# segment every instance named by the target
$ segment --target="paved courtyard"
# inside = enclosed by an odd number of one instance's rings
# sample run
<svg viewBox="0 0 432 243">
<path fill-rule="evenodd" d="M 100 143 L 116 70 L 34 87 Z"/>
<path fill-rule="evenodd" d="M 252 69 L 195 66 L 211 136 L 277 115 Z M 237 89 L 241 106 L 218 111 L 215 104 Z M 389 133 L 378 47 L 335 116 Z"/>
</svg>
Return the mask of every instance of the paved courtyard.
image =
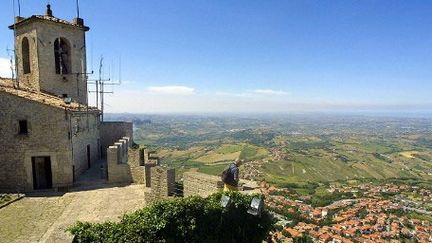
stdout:
<svg viewBox="0 0 432 243">
<path fill-rule="evenodd" d="M 83 191 L 71 192 L 61 195 L 49 194 L 42 196 L 28 196 L 0 210 L 0 242 L 70 242 L 72 237 L 69 233 L 65 232 L 66 228 L 77 221 L 102 222 L 116 220 L 125 213 L 144 207 L 144 193 L 145 187 L 142 185 L 128 185 L 130 186 L 105 188 Z"/>
</svg>

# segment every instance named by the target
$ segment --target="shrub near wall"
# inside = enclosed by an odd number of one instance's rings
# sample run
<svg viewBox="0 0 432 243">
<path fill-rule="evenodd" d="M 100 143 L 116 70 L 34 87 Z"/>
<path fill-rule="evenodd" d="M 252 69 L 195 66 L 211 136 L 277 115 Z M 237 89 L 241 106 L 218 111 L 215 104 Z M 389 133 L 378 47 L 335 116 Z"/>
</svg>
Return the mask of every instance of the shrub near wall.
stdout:
<svg viewBox="0 0 432 243">
<path fill-rule="evenodd" d="M 68 230 L 74 235 L 74 242 L 260 242 L 267 237 L 269 231 L 274 223 L 272 217 L 268 212 L 264 211 L 260 218 L 247 214 L 247 210 L 252 198 L 251 196 L 244 195 L 237 193 L 230 193 L 229 195 L 233 200 L 233 204 L 228 208 L 224 210 L 219 204 L 222 193 L 217 193 L 205 198 L 196 196 L 156 202 L 150 206 L 130 214 L 126 214 L 119 223 L 114 223 L 110 222 L 95 224 L 78 222 Z"/>
</svg>

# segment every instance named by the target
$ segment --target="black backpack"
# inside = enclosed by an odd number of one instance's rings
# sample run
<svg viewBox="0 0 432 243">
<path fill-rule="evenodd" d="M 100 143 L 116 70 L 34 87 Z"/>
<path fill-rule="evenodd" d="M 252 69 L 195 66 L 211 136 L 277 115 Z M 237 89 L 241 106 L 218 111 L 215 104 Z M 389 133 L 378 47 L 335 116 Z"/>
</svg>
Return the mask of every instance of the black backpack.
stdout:
<svg viewBox="0 0 432 243">
<path fill-rule="evenodd" d="M 232 174 L 231 171 L 231 165 L 230 165 L 222 172 L 221 177 L 222 182 L 227 183 L 225 184 L 230 184 L 232 183 L 234 179 Z"/>
</svg>

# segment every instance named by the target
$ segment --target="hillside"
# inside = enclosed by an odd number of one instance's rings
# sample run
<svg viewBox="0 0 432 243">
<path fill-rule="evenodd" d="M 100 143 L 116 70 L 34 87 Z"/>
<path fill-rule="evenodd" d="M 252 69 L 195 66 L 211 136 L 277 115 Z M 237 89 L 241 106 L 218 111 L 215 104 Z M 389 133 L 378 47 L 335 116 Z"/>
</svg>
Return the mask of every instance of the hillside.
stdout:
<svg viewBox="0 0 432 243">
<path fill-rule="evenodd" d="M 246 161 L 241 170 L 248 178 L 263 179 L 276 184 L 331 181 L 368 178 L 382 179 L 389 178 L 413 178 L 432 181 L 432 119 L 415 117 L 390 117 L 352 116 L 294 115 L 283 117 L 263 117 L 247 118 L 227 116 L 210 117 L 198 116 L 172 116 L 134 117 L 133 119 L 145 119 L 150 122 L 140 123 L 136 127 L 136 139 L 152 146 L 157 149 L 163 164 L 177 168 L 180 176 L 182 171 L 194 168 L 205 173 L 219 175 L 226 165 L 238 157 Z"/>
</svg>

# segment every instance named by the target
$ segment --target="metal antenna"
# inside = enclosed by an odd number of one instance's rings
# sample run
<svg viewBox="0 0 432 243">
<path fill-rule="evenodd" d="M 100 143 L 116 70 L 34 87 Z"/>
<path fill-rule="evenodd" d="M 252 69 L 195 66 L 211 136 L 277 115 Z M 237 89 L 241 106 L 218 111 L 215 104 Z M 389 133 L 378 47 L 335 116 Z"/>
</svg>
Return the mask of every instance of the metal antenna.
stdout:
<svg viewBox="0 0 432 243">
<path fill-rule="evenodd" d="M 17 0 L 18 6 L 18 16 L 21 16 L 21 9 L 20 0 Z"/>
<path fill-rule="evenodd" d="M 99 104 L 98 97 L 100 96 L 101 117 L 101 121 L 103 121 L 104 117 L 104 110 L 105 104 L 104 95 L 107 94 L 112 94 L 115 92 L 111 91 L 105 91 L 105 86 L 107 85 L 112 86 L 116 85 L 120 85 L 120 81 L 114 82 L 108 82 L 112 80 L 110 79 L 103 79 L 102 72 L 103 63 L 103 59 L 102 56 L 100 60 L 99 75 L 99 79 L 97 80 L 92 80 L 96 86 L 96 90 L 94 91 L 89 91 L 89 93 L 96 93 L 96 101 L 97 107 Z M 111 69 L 112 71 L 111 67 L 108 74 L 111 75 Z"/>
<path fill-rule="evenodd" d="M 9 49 L 11 48 L 7 47 L 6 50 L 8 54 L 8 55 L 10 58 L 10 63 L 11 75 L 11 79 L 14 80 L 15 74 L 15 66 L 13 60 L 13 59 L 15 55 L 14 52 L 16 51 L 13 49 Z"/>
<path fill-rule="evenodd" d="M 16 52 L 16 37 L 17 39 L 16 30 L 16 23 L 15 16 L 16 18 L 15 5 L 15 0 L 11 0 L 13 1 L 13 14 L 14 18 L 13 22 L 14 28 L 13 27 L 14 40 L 14 44 L 13 51 L 15 68 L 14 69 L 16 75 L 16 79 L 14 83 L 14 78 L 12 74 L 12 79 L 14 88 L 19 88 L 18 72 L 16 63 L 17 59 Z"/>
<path fill-rule="evenodd" d="M 121 54 L 119 57 L 119 84 L 123 83 L 122 82 L 122 63 Z"/>
<path fill-rule="evenodd" d="M 79 0 L 76 0 L 76 6 L 77 14 L 77 18 L 80 18 L 80 13 L 79 4 Z"/>
<path fill-rule="evenodd" d="M 99 72 L 99 78 L 96 82 L 96 107 L 99 108 L 99 100 L 98 102 L 99 94 L 99 84 L 101 83 L 102 79 L 102 75 L 103 61 L 103 57 L 102 55 L 100 59 Z"/>
<path fill-rule="evenodd" d="M 77 97 L 78 99 L 80 96 L 79 77 L 82 76 L 85 83 L 86 90 L 83 92 L 86 92 L 88 84 L 88 76 L 86 75 L 90 75 L 93 74 L 93 71 L 89 72 L 91 73 L 86 72 L 86 68 L 85 68 L 83 59 L 81 57 L 81 72 L 71 73 L 72 75 L 76 75 L 76 79 Z M 88 96 L 86 96 L 86 108 L 87 124 L 87 128 L 89 131 L 89 117 L 88 113 L 89 111 L 88 106 L 89 108 L 88 100 Z M 79 106 L 79 110 L 81 106 L 80 107 L 81 102 L 78 102 Z"/>
<path fill-rule="evenodd" d="M 112 69 L 113 65 L 113 61 L 111 58 L 111 61 L 108 67 L 108 76 L 109 74 L 108 78 L 111 79 L 112 76 L 113 78 L 113 70 Z"/>
<path fill-rule="evenodd" d="M 79 82 L 79 76 L 83 76 L 84 80 L 87 84 L 87 75 L 89 75 L 93 74 L 93 72 L 92 70 L 89 74 L 84 68 L 84 63 L 82 59 L 81 60 L 81 72 L 72 73 L 70 74 L 76 75 L 76 81 L 77 95 L 78 99 L 80 95 Z M 87 104 L 86 104 L 88 107 L 88 100 L 87 98 Z M 81 103 L 80 101 L 79 103 Z"/>
<path fill-rule="evenodd" d="M 106 82 L 106 81 L 110 81 L 110 79 L 103 79 L 102 73 L 103 67 L 103 58 L 102 55 L 100 59 L 99 72 L 99 78 L 95 80 L 91 80 L 87 83 L 94 84 L 95 84 L 96 91 L 95 89 L 94 91 L 90 90 L 87 92 L 91 93 L 95 93 L 96 95 L 96 107 L 99 108 L 99 95 L 101 100 L 101 102 L 100 100 L 101 114 L 101 121 L 103 121 L 104 103 L 104 94 L 107 93 L 114 93 L 112 92 L 105 92 L 104 89 L 104 85 L 108 84 Z"/>
</svg>

